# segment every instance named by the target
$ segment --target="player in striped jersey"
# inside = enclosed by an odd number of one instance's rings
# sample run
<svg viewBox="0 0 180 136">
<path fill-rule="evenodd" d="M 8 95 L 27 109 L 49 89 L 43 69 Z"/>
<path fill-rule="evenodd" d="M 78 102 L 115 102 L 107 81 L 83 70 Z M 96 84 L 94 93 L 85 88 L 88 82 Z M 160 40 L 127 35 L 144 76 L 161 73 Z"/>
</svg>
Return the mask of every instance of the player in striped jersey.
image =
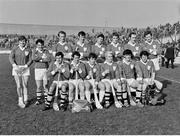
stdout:
<svg viewBox="0 0 180 136">
<path fill-rule="evenodd" d="M 43 91 L 42 92 L 41 88 L 44 88 L 44 95 L 45 99 L 46 99 L 48 91 L 48 89 L 47 84 L 48 86 L 47 70 L 49 66 L 49 64 L 51 60 L 51 55 L 48 50 L 45 49 L 44 45 L 44 41 L 42 39 L 38 39 L 36 42 L 36 48 L 33 50 L 32 55 L 32 59 L 35 63 L 35 77 L 37 89 L 36 90 L 37 102 L 36 100 L 35 105 L 38 105 L 42 103 L 41 99 Z"/>
<path fill-rule="evenodd" d="M 92 91 L 92 89 L 98 88 L 95 90 L 99 89 L 100 90 L 99 93 L 99 102 L 102 103 L 104 97 L 105 91 L 105 87 L 104 83 L 100 82 L 100 65 L 97 63 L 96 62 L 97 57 L 95 53 L 90 53 L 89 55 L 89 59 L 87 63 L 85 63 L 87 72 L 87 75 L 84 81 L 85 85 L 85 92 L 86 98 L 89 103 L 93 103 L 91 101 L 91 93 L 94 93 L 90 91 Z M 92 80 L 92 76 L 93 78 L 95 81 Z M 98 93 L 97 91 L 96 93 Z"/>
<path fill-rule="evenodd" d="M 135 72 L 140 73 L 141 71 L 138 65 L 136 65 L 135 61 L 132 60 L 132 57 L 133 55 L 131 50 L 126 49 L 123 53 L 124 58 L 123 61 L 119 63 L 119 67 L 121 68 L 123 72 L 121 80 L 124 81 L 122 80 L 126 81 L 129 87 L 127 89 L 131 88 L 130 89 L 131 93 L 135 93 L 134 94 L 136 97 L 136 102 L 135 104 L 133 100 L 130 100 L 130 104 L 133 106 L 137 105 L 139 107 L 143 107 L 142 103 L 140 101 L 142 90 L 142 86 L 139 81 L 140 80 L 142 79 L 139 78 L 135 79 Z"/>
<path fill-rule="evenodd" d="M 16 83 L 17 89 L 18 99 L 18 103 L 19 107 L 24 108 L 26 107 L 28 100 L 28 82 L 30 74 L 30 68 L 29 68 L 32 63 L 32 52 L 30 48 L 26 46 L 27 40 L 25 36 L 20 36 L 18 39 L 19 43 L 18 46 L 14 47 L 11 52 L 9 56 L 9 60 L 13 68 L 12 70 L 12 74 L 14 77 Z"/>
<path fill-rule="evenodd" d="M 141 49 L 142 51 L 142 46 L 141 45 L 136 43 L 136 33 L 135 32 L 131 32 L 129 35 L 129 42 L 128 43 L 124 45 L 124 49 L 128 49 L 132 51 L 133 55 L 135 60 L 139 60 L 140 59 L 140 55 L 139 57 L 140 53 Z"/>
<path fill-rule="evenodd" d="M 97 61 L 99 63 L 101 63 L 105 61 L 105 55 L 106 49 L 106 45 L 103 44 L 104 40 L 104 38 L 105 38 L 103 34 L 99 34 L 97 37 L 97 41 L 94 46 L 93 44 L 92 47 L 92 52 L 93 52 L 98 56 Z"/>
<path fill-rule="evenodd" d="M 59 91 L 60 96 L 60 109 L 63 111 L 65 111 L 67 107 L 68 99 L 68 82 L 70 75 L 70 67 L 69 63 L 63 61 L 64 55 L 62 52 L 57 52 L 55 55 L 56 60 L 51 62 L 51 63 L 48 69 L 48 76 L 52 77 L 53 79 L 53 81 L 49 89 L 47 100 L 45 103 L 45 107 L 44 107 L 43 111 L 51 109 L 50 108 L 50 104 L 51 104 L 55 89 L 57 88 L 55 87 L 59 87 L 61 91 Z M 59 83 L 57 83 L 58 81 L 58 74 L 60 74 L 59 79 Z M 58 103 L 56 106 L 56 107 L 59 107 Z M 56 85 L 60 84 L 59 85 L 59 86 Z"/>
<path fill-rule="evenodd" d="M 77 42 L 74 47 L 74 51 L 78 51 L 81 55 L 81 60 L 87 60 L 88 58 L 88 56 L 91 51 L 91 45 L 88 44 L 86 40 L 85 42 L 86 35 L 84 31 L 80 31 L 78 34 L 78 36 L 79 40 Z"/>
<path fill-rule="evenodd" d="M 145 41 L 143 46 L 143 50 L 145 50 L 149 52 L 150 53 L 149 58 L 150 59 L 153 61 L 155 68 L 156 71 L 160 70 L 159 61 L 159 55 L 161 55 L 162 50 L 160 46 L 160 43 L 157 41 L 153 40 L 152 36 L 152 32 L 151 31 L 147 31 L 144 33 Z"/>
<path fill-rule="evenodd" d="M 143 80 L 143 91 L 145 91 L 148 85 L 154 86 L 153 85 L 155 84 L 156 89 L 155 89 L 157 94 L 159 94 L 163 86 L 163 84 L 157 80 L 155 80 L 155 70 L 154 65 L 152 61 L 148 59 L 149 53 L 146 51 L 142 51 L 140 54 L 141 59 L 139 60 L 141 61 L 137 62 L 137 64 L 140 68 L 141 72 L 137 73 L 140 79 L 141 77 Z M 142 93 L 142 100 L 144 100 L 145 94 L 146 93 Z"/>
<path fill-rule="evenodd" d="M 123 55 L 124 47 L 118 42 L 119 38 L 119 37 L 118 33 L 113 33 L 112 36 L 112 41 L 107 47 L 107 51 L 112 51 L 114 56 L 115 56 L 114 59 L 114 61 L 118 61 L 118 59 L 122 60 L 121 59 Z"/>
<path fill-rule="evenodd" d="M 59 40 L 59 42 L 52 47 L 52 52 L 54 57 L 56 56 L 54 55 L 58 52 L 63 52 L 64 56 L 64 60 L 69 61 L 71 57 L 71 55 L 73 51 L 73 50 L 72 46 L 68 43 L 67 44 L 66 37 L 66 33 L 64 31 L 60 31 L 58 34 Z"/>
</svg>

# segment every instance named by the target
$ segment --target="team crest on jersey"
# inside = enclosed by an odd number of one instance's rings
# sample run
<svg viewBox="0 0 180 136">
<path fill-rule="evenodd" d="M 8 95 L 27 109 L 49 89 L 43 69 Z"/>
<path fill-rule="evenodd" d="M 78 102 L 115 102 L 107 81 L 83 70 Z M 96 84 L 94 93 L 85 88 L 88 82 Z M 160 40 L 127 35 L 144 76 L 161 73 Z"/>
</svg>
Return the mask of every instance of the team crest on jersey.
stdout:
<svg viewBox="0 0 180 136">
<path fill-rule="evenodd" d="M 150 67 L 148 64 L 147 69 L 150 70 L 151 66 Z"/>
<path fill-rule="evenodd" d="M 132 70 L 134 67 L 134 65 L 132 64 L 130 66 Z"/>
<path fill-rule="evenodd" d="M 87 48 L 85 46 L 84 49 L 85 53 L 87 50 Z"/>
<path fill-rule="evenodd" d="M 69 47 L 65 46 L 65 50 L 68 50 L 68 48 Z"/>
<path fill-rule="evenodd" d="M 121 49 L 121 47 L 118 47 L 119 52 Z"/>
<path fill-rule="evenodd" d="M 97 69 L 95 68 L 94 67 L 93 72 L 96 73 Z"/>
<path fill-rule="evenodd" d="M 116 66 L 113 66 L 113 71 L 117 70 L 116 69 Z"/>
<path fill-rule="evenodd" d="M 136 46 L 135 49 L 138 50 L 139 50 L 139 47 Z"/>
<path fill-rule="evenodd" d="M 29 52 L 27 51 L 25 51 L 25 56 L 28 56 Z"/>
<path fill-rule="evenodd" d="M 156 49 L 156 45 L 153 45 L 153 48 Z"/>
<path fill-rule="evenodd" d="M 105 48 L 102 48 L 103 53 L 105 50 Z"/>
</svg>

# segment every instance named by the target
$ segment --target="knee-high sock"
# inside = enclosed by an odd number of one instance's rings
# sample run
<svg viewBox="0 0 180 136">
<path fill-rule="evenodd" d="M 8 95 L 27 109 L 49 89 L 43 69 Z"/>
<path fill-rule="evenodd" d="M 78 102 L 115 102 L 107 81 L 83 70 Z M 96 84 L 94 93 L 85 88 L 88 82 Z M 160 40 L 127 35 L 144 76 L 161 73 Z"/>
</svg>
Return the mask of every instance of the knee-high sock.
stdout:
<svg viewBox="0 0 180 136">
<path fill-rule="evenodd" d="M 65 105 L 67 101 L 68 95 L 66 92 L 61 92 L 60 105 L 60 106 Z"/>
<path fill-rule="evenodd" d="M 105 103 L 110 103 L 110 92 L 105 92 Z"/>
<path fill-rule="evenodd" d="M 117 99 L 118 101 L 122 101 L 122 92 L 116 92 Z"/>
<path fill-rule="evenodd" d="M 142 92 L 140 90 L 136 90 L 136 102 L 140 102 L 140 100 Z"/>
<path fill-rule="evenodd" d="M 47 101 L 45 101 L 45 105 L 46 107 L 50 107 L 51 101 L 52 103 L 53 94 L 49 93 L 48 92 Z"/>
</svg>

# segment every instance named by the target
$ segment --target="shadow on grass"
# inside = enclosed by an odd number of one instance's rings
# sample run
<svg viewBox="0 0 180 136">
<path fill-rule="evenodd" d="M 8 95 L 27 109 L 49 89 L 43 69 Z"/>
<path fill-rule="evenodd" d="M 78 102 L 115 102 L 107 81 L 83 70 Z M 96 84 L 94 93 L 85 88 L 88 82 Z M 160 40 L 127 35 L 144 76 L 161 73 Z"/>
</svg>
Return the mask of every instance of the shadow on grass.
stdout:
<svg viewBox="0 0 180 136">
<path fill-rule="evenodd" d="M 163 84 L 163 88 L 167 88 L 167 86 L 172 84 L 172 82 L 168 80 L 164 80 L 160 82 L 164 83 Z"/>
</svg>

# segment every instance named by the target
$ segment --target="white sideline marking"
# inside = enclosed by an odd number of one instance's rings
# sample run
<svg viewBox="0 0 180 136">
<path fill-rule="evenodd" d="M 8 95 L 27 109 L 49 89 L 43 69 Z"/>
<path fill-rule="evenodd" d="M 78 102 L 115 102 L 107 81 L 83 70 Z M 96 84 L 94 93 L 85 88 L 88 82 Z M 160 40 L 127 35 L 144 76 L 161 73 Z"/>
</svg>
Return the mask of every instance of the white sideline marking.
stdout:
<svg viewBox="0 0 180 136">
<path fill-rule="evenodd" d="M 167 78 L 163 76 L 157 76 L 157 77 L 165 79 L 176 83 L 180 84 L 180 82 L 172 79 Z"/>
<path fill-rule="evenodd" d="M 0 50 L 0 54 L 10 54 L 11 50 Z"/>
</svg>

